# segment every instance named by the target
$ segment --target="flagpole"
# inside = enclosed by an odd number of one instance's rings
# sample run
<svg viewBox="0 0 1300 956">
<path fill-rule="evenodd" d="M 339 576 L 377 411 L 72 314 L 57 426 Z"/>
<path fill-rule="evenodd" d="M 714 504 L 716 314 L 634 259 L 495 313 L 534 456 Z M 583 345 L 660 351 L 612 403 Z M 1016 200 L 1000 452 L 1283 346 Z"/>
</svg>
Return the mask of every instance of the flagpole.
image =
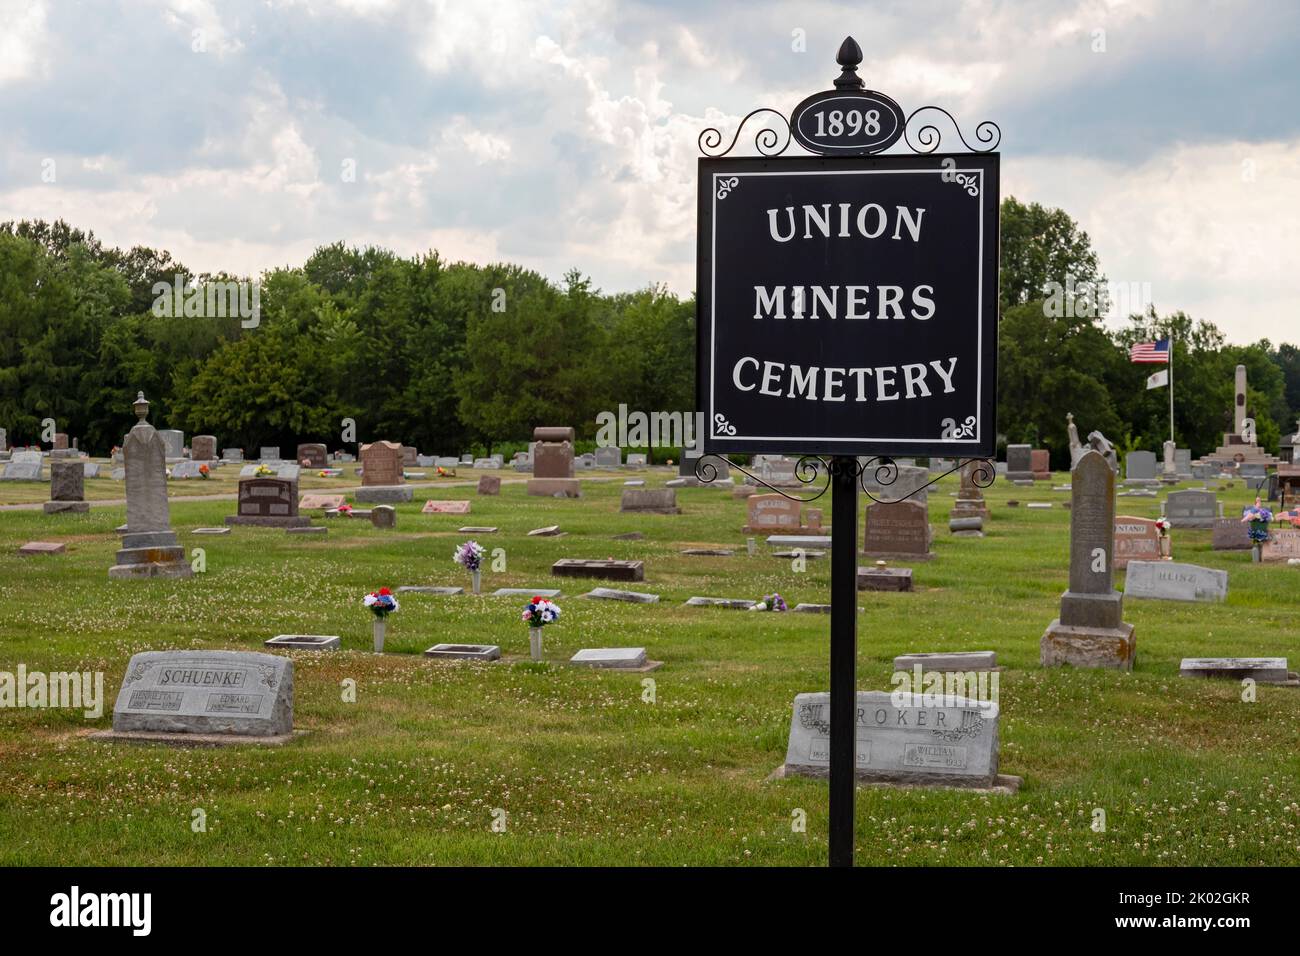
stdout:
<svg viewBox="0 0 1300 956">
<path fill-rule="evenodd" d="M 1170 442 L 1175 441 L 1174 432 L 1174 401 L 1173 397 L 1174 379 L 1173 371 L 1174 351 L 1174 338 L 1171 331 L 1169 339 L 1169 359 L 1168 363 L 1169 381 L 1169 410 L 1170 432 Z"/>
</svg>

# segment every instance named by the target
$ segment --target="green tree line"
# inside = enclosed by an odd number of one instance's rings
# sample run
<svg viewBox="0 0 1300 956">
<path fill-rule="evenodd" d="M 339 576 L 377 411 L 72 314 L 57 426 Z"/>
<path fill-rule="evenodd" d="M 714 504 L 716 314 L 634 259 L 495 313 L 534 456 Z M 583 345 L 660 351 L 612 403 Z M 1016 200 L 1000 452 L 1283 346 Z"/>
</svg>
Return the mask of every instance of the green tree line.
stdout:
<svg viewBox="0 0 1300 956">
<path fill-rule="evenodd" d="M 441 455 L 527 440 L 538 424 L 572 424 L 585 439 L 594 437 L 597 413 L 604 410 L 685 411 L 694 407 L 695 303 L 656 286 L 626 293 L 604 294 L 575 270 L 556 283 L 518 265 L 447 263 L 435 252 L 406 259 L 384 249 L 323 245 L 300 267 L 275 269 L 257 277 L 257 315 L 184 314 L 194 293 L 241 277 L 194 273 L 165 252 L 147 248 L 115 249 L 63 221 L 0 223 L 0 419 L 11 444 L 38 444 L 45 418 L 99 455 L 118 444 L 133 418 L 129 407 L 138 390 L 147 393 L 155 425 L 217 436 L 220 447 L 293 446 L 309 440 L 342 447 L 345 421 L 353 421 L 356 440 L 392 439 Z M 1002 205 L 999 431 L 1006 442 L 1026 441 L 1051 450 L 1055 467 L 1068 467 L 1066 414 L 1072 411 L 1082 434 L 1100 429 L 1119 447 L 1159 450 L 1169 431 L 1167 389 L 1146 390 L 1145 377 L 1162 366 L 1129 363 L 1129 344 L 1174 335 L 1175 439 L 1198 455 L 1215 448 L 1231 425 L 1233 370 L 1239 362 L 1249 369 L 1249 403 L 1261 444 L 1273 451 L 1300 411 L 1300 349 L 1288 344 L 1230 345 L 1211 323 L 1146 305 L 1117 330 L 1102 324 L 1105 278 L 1087 235 L 1065 212 L 1007 198 Z"/>
</svg>

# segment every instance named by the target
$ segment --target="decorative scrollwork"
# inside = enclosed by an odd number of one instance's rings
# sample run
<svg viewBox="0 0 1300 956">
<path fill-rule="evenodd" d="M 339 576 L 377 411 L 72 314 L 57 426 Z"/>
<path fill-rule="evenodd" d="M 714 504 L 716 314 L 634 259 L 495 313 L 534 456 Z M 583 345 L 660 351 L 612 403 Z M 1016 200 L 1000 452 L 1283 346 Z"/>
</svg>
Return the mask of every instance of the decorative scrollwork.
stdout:
<svg viewBox="0 0 1300 956">
<path fill-rule="evenodd" d="M 914 152 L 926 154 L 935 152 L 942 139 L 942 131 L 932 123 L 924 122 L 915 132 L 915 142 L 913 142 L 912 124 L 914 119 L 920 114 L 931 110 L 943 113 L 951 123 L 955 133 L 969 152 L 990 152 L 998 147 L 1001 137 L 1001 130 L 996 123 L 986 120 L 978 124 L 975 130 L 975 138 L 981 146 L 972 146 L 965 138 L 957 122 L 951 113 L 941 107 L 931 105 L 920 107 L 908 116 L 904 129 L 905 141 Z"/>
<path fill-rule="evenodd" d="M 835 466 L 835 460 L 829 461 L 816 456 L 804 456 L 799 459 L 794 470 L 794 477 L 803 485 L 815 485 L 824 474 L 825 481 L 817 492 L 808 496 L 791 494 L 745 468 L 726 459 L 729 467 L 741 472 L 754 484 L 759 485 L 794 501 L 805 503 L 814 501 L 823 496 L 830 487 L 832 470 Z M 706 455 L 697 460 L 694 470 L 695 477 L 703 483 L 710 483 L 718 478 L 718 467 L 708 459 L 724 457 L 716 455 Z"/>
<path fill-rule="evenodd" d="M 715 434 L 735 435 L 737 431 L 736 427 L 728 422 L 724 414 L 720 413 L 715 413 L 714 418 Z"/>
<path fill-rule="evenodd" d="M 719 180 L 718 190 L 716 195 L 719 200 L 725 199 L 729 195 L 730 191 L 739 184 L 739 177 L 732 176 Z"/>
<path fill-rule="evenodd" d="M 790 146 L 791 136 L 789 122 L 785 115 L 775 109 L 763 107 L 752 111 L 741 120 L 729 145 L 724 150 L 716 151 L 723 141 L 723 135 L 717 128 L 711 127 L 704 129 L 699 135 L 697 143 L 700 152 L 711 158 L 718 158 L 728 155 L 735 146 L 746 123 L 750 118 L 762 113 L 770 113 L 780 119 L 783 129 L 783 133 L 767 125 L 758 130 L 754 137 L 755 149 L 763 156 L 779 156 Z"/>
<path fill-rule="evenodd" d="M 972 479 L 978 487 L 985 488 L 991 485 L 995 476 L 994 464 L 989 459 L 968 459 L 932 478 L 924 484 L 897 498 L 882 499 L 876 496 L 868 486 L 865 480 L 867 468 L 862 469 L 859 483 L 864 493 L 876 503 L 895 503 L 907 500 L 949 475 L 960 470 L 967 462 L 976 461 L 980 463 L 972 469 Z M 876 485 L 892 485 L 898 476 L 898 467 L 891 458 L 871 459 L 882 463 L 875 469 Z"/>
</svg>

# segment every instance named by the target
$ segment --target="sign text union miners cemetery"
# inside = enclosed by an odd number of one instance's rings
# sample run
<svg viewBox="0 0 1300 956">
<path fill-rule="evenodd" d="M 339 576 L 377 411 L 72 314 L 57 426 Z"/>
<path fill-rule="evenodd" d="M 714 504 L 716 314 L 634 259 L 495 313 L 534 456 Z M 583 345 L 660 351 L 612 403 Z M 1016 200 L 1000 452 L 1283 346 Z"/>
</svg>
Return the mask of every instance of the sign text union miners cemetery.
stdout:
<svg viewBox="0 0 1300 956">
<path fill-rule="evenodd" d="M 708 457 L 730 454 L 804 455 L 794 472 L 808 493 L 798 496 L 751 475 L 752 480 L 797 501 L 812 501 L 833 487 L 830 687 L 824 751 L 829 773 L 830 864 L 851 866 L 855 777 L 908 780 L 915 769 L 898 762 L 907 749 L 855 736 L 858 493 L 895 502 L 910 497 L 970 459 L 990 458 L 995 450 L 999 213 L 999 129 L 988 121 L 976 127 L 974 151 L 948 112 L 929 105 L 907 115 L 889 95 L 867 89 L 856 73 L 862 51 L 850 37 L 839 48 L 836 87 L 801 101 L 787 120 L 777 109 L 755 109 L 740 122 L 762 116 L 754 144 L 759 156 L 729 156 L 742 131 L 724 148 L 720 131 L 706 128 L 699 140 L 697 271 L 697 402 L 705 422 L 697 476 L 707 482 L 719 477 Z M 922 484 L 888 494 L 899 474 L 894 456 L 938 456 L 958 463 Z M 918 114 L 946 117 L 967 151 L 939 153 L 941 130 Z M 976 484 L 991 484 L 994 469 L 989 462 L 974 462 Z M 793 143 L 806 154 L 784 155 Z"/>
</svg>

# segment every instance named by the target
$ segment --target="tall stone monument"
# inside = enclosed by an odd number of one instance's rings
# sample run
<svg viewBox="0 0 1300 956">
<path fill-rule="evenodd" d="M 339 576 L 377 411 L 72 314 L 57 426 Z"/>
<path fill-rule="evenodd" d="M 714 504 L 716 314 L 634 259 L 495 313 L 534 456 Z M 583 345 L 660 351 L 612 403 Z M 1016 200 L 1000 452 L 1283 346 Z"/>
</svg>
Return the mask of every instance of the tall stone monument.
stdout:
<svg viewBox="0 0 1300 956">
<path fill-rule="evenodd" d="M 127 529 L 122 538 L 122 548 L 116 552 L 116 564 L 108 570 L 110 579 L 155 577 L 191 577 L 192 569 L 169 524 L 166 463 L 167 449 L 160 435 L 146 420 L 150 405 L 141 391 L 133 407 L 139 420 L 125 438 L 123 446 L 127 505 Z"/>
<path fill-rule="evenodd" d="M 1061 599 L 1060 617 L 1051 623 L 1040 641 L 1040 662 L 1044 666 L 1067 664 L 1078 667 L 1132 670 L 1135 653 L 1134 628 L 1122 620 L 1122 594 L 1113 587 L 1113 559 L 1115 516 L 1115 475 L 1101 454 L 1091 450 L 1083 455 L 1072 473 L 1072 490 L 1069 586 Z"/>
<path fill-rule="evenodd" d="M 983 459 L 966 459 L 960 467 L 960 487 L 950 517 L 961 519 L 977 517 L 983 519 L 988 519 L 988 510 L 981 487 L 976 483 L 976 475 L 982 470 L 987 472 L 991 468 Z"/>
<path fill-rule="evenodd" d="M 1245 365 L 1237 365 L 1235 372 L 1233 409 L 1233 432 L 1223 434 L 1223 443 L 1212 453 L 1202 457 L 1199 463 L 1216 465 L 1221 468 L 1238 468 L 1243 464 L 1271 466 L 1278 464 L 1278 459 L 1260 449 L 1256 442 L 1253 428 L 1247 428 L 1248 419 L 1247 396 L 1247 373 Z"/>
</svg>

